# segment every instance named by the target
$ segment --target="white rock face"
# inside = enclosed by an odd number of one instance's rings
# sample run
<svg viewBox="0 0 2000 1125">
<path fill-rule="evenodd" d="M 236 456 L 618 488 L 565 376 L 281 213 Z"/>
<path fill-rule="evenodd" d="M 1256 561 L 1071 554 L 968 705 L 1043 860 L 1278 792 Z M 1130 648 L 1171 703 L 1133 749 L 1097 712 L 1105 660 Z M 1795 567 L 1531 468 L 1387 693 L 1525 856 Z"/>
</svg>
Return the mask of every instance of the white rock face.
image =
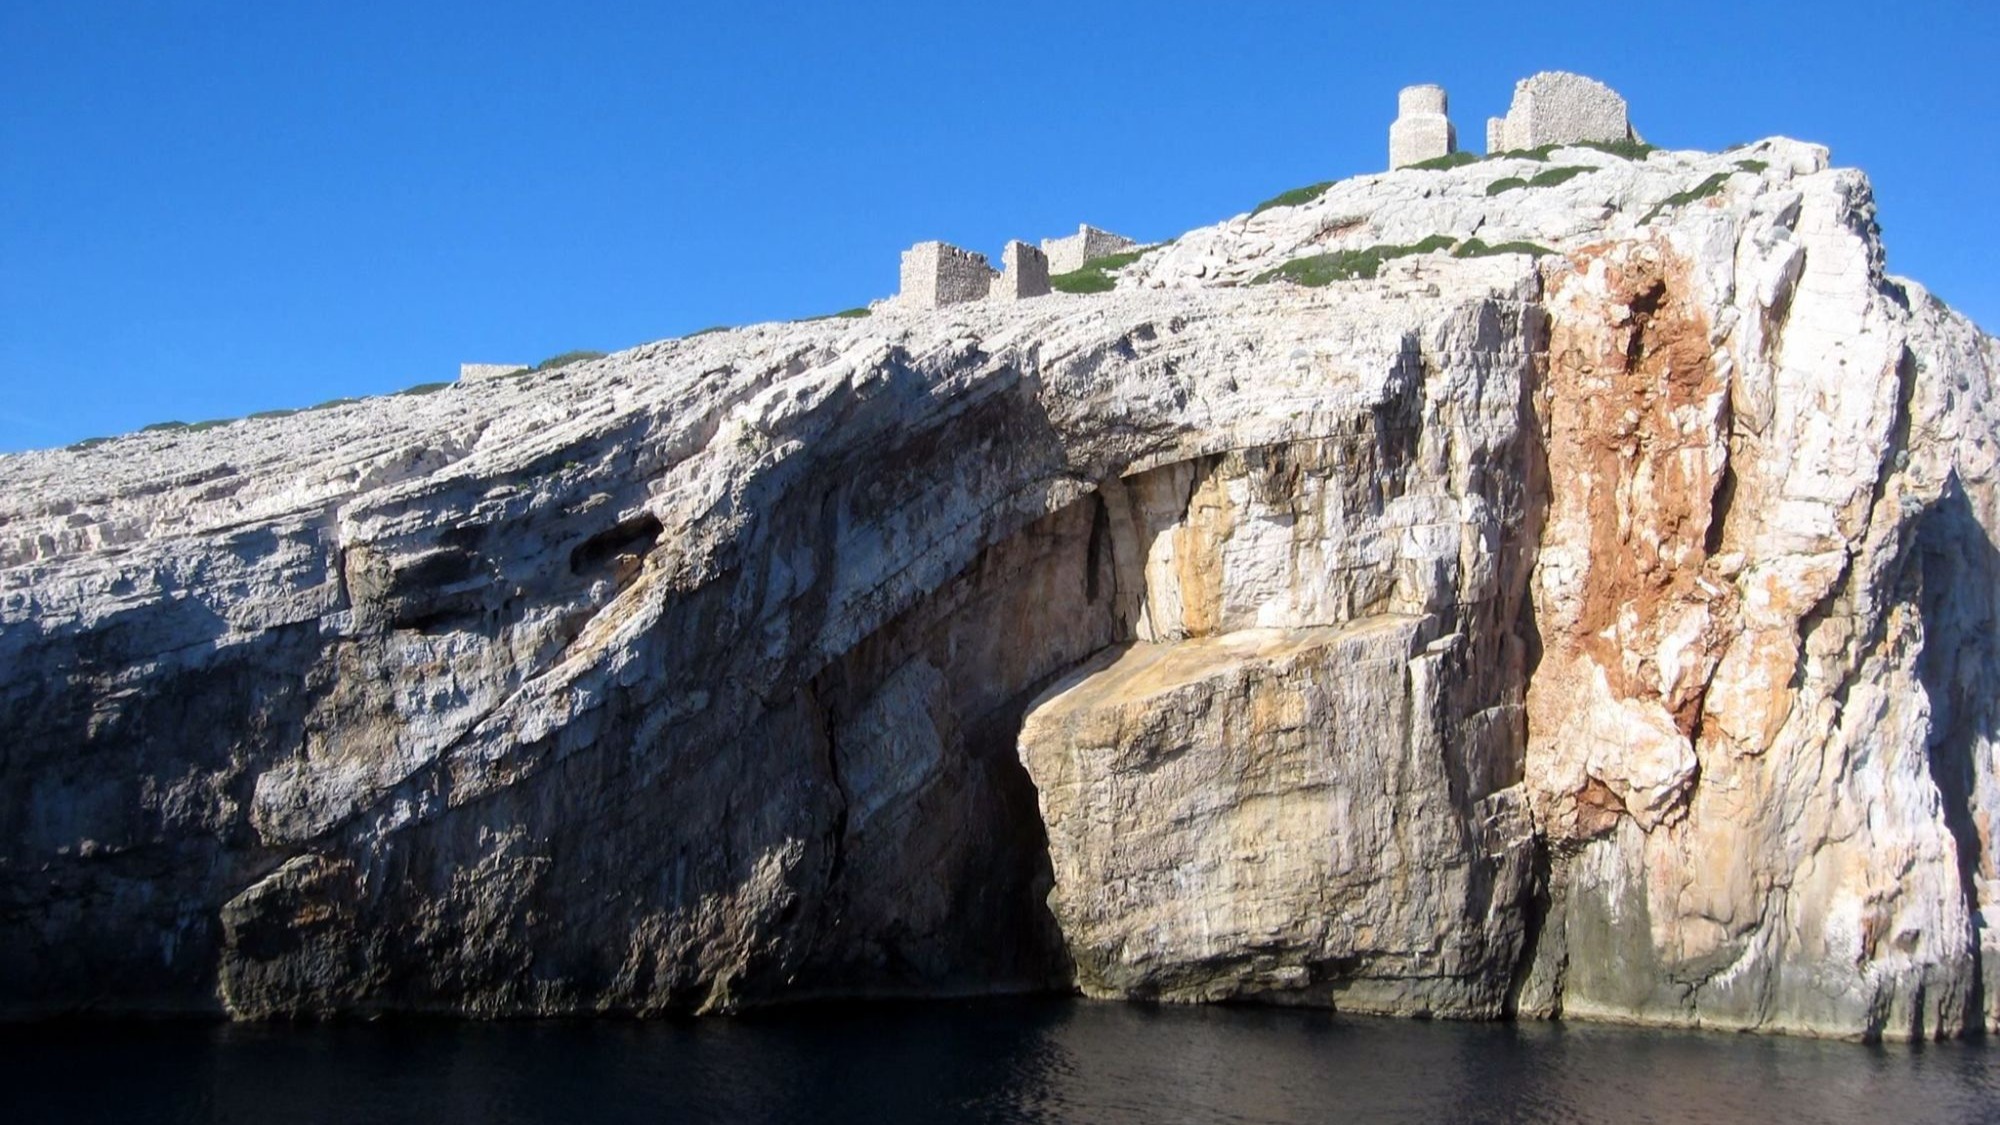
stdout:
<svg viewBox="0 0 2000 1125">
<path fill-rule="evenodd" d="M 1589 150 L 1347 180 L 1310 201 L 1192 231 L 1127 268 L 1115 293 L 960 305 L 669 340 L 560 370 L 0 461 L 0 1008 L 15 1016 L 93 1010 L 534 1013 L 727 1009 L 809 996 L 1080 987 L 1099 995 L 1286 1000 L 1392 1012 L 1557 1014 L 1841 1035 L 1928 1036 L 1999 1023 L 2000 512 L 1992 389 L 2000 347 L 1913 284 L 1885 276 L 1866 180 L 1779 139 L 1727 154 L 1659 153 L 1635 162 Z M 1472 253 L 1514 242 L 1549 251 L 1390 256 L 1376 280 L 1251 284 L 1285 262 L 1437 237 Z"/>
<path fill-rule="evenodd" d="M 1535 840 L 1517 787 L 1468 801 L 1453 794 L 1451 739 L 1462 733 L 1443 704 L 1458 638 L 1443 638 L 1424 651 L 1421 617 L 1384 616 L 1342 629 L 1250 629 L 1175 643 L 1135 645 L 1063 686 L 1031 711 L 1021 737 L 1024 758 L 1041 796 L 1054 866 L 1053 907 L 1086 994 L 1189 1001 L 1272 996 L 1362 1011 L 1474 1016 L 1502 1015 L 1527 930 Z"/>
</svg>

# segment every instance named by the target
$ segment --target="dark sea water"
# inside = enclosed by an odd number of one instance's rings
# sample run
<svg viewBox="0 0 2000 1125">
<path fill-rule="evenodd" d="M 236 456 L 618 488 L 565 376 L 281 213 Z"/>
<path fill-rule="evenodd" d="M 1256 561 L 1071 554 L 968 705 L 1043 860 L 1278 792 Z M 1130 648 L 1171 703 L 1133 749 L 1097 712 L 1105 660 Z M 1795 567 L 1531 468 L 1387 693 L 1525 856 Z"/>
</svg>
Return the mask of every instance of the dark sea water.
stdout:
<svg viewBox="0 0 2000 1125">
<path fill-rule="evenodd" d="M 2000 1122 L 2000 1046 L 1980 1043 L 1872 1046 L 1751 1036 L 1664 1032 L 1569 1024 L 1476 1025 L 1364 1019 L 1284 1009 L 1144 1007 L 1057 999 L 822 1008 L 743 1018 L 692 1021 L 410 1022 L 283 1027 L 161 1023 L 13 1027 L 0 1032 L 0 1119 L 9 1122 L 242 1122 L 263 1125 L 402 1121 L 460 1125 L 524 1122 L 1307 1122 L 1788 1123 L 1792 1122 Z"/>
</svg>

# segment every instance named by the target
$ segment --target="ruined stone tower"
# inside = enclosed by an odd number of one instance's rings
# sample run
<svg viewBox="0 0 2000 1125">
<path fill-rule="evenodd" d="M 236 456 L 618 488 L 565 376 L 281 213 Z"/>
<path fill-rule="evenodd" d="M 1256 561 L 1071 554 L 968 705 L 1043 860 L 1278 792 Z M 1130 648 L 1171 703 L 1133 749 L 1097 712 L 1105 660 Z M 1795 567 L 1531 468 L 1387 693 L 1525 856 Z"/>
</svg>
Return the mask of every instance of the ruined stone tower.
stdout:
<svg viewBox="0 0 2000 1125">
<path fill-rule="evenodd" d="M 1427 84 L 1404 87 L 1398 94 L 1399 114 L 1390 129 L 1390 165 L 1392 169 L 1448 155 L 1456 151 L 1455 130 L 1448 117 L 1448 95 L 1441 86 Z"/>
</svg>

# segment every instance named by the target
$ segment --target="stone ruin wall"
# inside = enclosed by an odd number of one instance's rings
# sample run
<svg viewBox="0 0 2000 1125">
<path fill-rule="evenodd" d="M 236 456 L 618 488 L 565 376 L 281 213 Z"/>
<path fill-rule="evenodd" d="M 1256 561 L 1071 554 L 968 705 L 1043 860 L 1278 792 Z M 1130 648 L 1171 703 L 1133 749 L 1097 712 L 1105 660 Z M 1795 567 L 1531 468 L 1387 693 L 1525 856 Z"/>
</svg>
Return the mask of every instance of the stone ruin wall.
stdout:
<svg viewBox="0 0 2000 1125">
<path fill-rule="evenodd" d="M 900 290 L 895 302 L 909 308 L 930 309 L 985 299 L 1016 301 L 1051 294 L 1051 274 L 1072 271 L 1092 259 L 1129 250 L 1138 244 L 1129 238 L 1083 225 L 1075 236 L 1043 241 L 1043 250 L 1020 240 L 1009 240 L 1002 253 L 1002 271 L 992 269 L 986 256 L 939 241 L 920 242 L 902 254 Z"/>
<path fill-rule="evenodd" d="M 1051 291 L 1049 261 L 1042 251 L 1024 242 L 1013 240 L 1006 244 L 1002 257 L 1003 271 L 993 286 L 992 295 L 999 300 L 1019 300 L 1046 295 Z"/>
<path fill-rule="evenodd" d="M 1606 85 L 1584 76 L 1563 72 L 1543 72 L 1518 82 L 1507 117 L 1488 120 L 1487 151 L 1496 152 L 1538 148 L 1546 145 L 1585 142 L 1614 143 L 1632 138 L 1626 101 Z"/>
<path fill-rule="evenodd" d="M 962 249 L 940 241 L 927 241 L 918 244 L 902 254 L 900 301 L 915 307 L 933 308 L 985 298 L 990 291 L 995 275 L 984 255 Z"/>
<path fill-rule="evenodd" d="M 1046 256 L 1049 272 L 1055 274 L 1074 272 L 1093 259 L 1127 251 L 1139 245 L 1131 239 L 1080 223 L 1077 234 L 1063 238 L 1042 240 L 1041 251 Z"/>
<path fill-rule="evenodd" d="M 459 374 L 459 381 L 468 381 L 502 376 L 526 370 L 526 365 L 514 364 L 461 363 Z"/>
</svg>

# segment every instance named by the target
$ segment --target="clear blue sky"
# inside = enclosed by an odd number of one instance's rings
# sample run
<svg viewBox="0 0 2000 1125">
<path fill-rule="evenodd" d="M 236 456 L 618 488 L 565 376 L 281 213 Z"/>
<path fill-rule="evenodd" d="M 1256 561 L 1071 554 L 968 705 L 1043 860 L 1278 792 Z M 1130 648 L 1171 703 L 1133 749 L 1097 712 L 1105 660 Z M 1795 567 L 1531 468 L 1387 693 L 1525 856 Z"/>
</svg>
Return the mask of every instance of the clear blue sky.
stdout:
<svg viewBox="0 0 2000 1125">
<path fill-rule="evenodd" d="M 893 292 L 899 250 L 932 237 L 995 253 L 1005 238 L 1056 236 L 1087 220 L 1151 241 L 1231 215 L 1284 188 L 1380 169 L 1397 87 L 1426 80 L 1446 84 L 1461 134 L 1475 149 L 1519 77 L 1550 67 L 1591 73 L 1628 96 L 1636 126 L 1655 144 L 1714 149 L 1778 132 L 1822 143 L 1874 177 L 1893 270 L 1919 278 L 1991 330 L 2000 326 L 1995 220 L 2000 186 L 2000 6 L 1985 0 L 1885 4 L 1835 0 L 1680 0 L 1674 4 L 1065 2 L 821 4 L 611 3 L 0 0 L 0 451 L 61 444 L 163 420 L 223 417 L 453 378 L 459 361 L 533 361 L 573 347 L 611 350 L 707 326 L 826 313 Z"/>
</svg>

